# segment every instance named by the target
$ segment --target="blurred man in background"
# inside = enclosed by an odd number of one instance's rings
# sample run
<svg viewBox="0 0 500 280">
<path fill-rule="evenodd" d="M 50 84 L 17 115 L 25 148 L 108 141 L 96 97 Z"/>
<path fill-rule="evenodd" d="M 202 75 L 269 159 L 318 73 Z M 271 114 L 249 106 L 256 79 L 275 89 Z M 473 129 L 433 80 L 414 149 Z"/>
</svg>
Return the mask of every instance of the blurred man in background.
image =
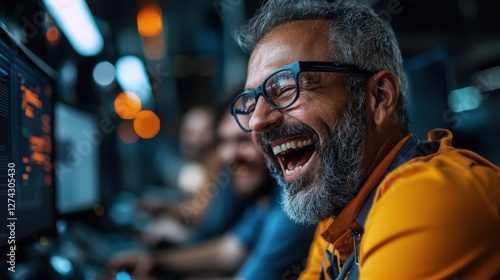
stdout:
<svg viewBox="0 0 500 280">
<path fill-rule="evenodd" d="M 238 194 L 252 198 L 253 203 L 232 228 L 223 235 L 197 245 L 179 249 L 143 254 L 132 253 L 119 256 L 111 260 L 108 265 L 108 272 L 124 269 L 128 270 L 138 279 L 145 279 L 150 276 L 153 271 L 158 270 L 179 275 L 200 277 L 211 276 L 215 277 L 236 276 L 242 279 L 280 279 L 289 275 L 296 275 L 303 266 L 314 231 L 314 227 L 306 227 L 294 223 L 286 217 L 278 202 L 280 191 L 272 181 L 266 168 L 264 158 L 252 142 L 250 136 L 242 132 L 232 118 L 229 113 L 225 113 L 220 122 L 217 132 L 220 141 L 218 151 L 220 158 L 225 165 L 232 181 L 232 187 Z"/>
</svg>

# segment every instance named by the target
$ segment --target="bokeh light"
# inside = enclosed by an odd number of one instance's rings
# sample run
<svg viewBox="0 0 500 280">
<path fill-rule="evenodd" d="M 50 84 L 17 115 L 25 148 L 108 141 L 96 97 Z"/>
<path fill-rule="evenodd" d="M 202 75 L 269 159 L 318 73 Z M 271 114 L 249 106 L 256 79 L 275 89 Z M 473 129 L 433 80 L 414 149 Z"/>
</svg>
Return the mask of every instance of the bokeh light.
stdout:
<svg viewBox="0 0 500 280">
<path fill-rule="evenodd" d="M 114 107 L 117 114 L 123 119 L 134 119 L 141 109 L 141 102 L 139 98 L 134 93 L 128 92 L 122 92 L 115 98 L 114 103 Z"/>
<path fill-rule="evenodd" d="M 115 68 L 112 63 L 111 63 L 107 61 L 102 61 L 97 64 L 94 68 L 93 73 L 93 78 L 95 82 L 101 86 L 107 86 L 111 84 L 115 79 Z"/>
<path fill-rule="evenodd" d="M 162 31 L 163 27 L 162 22 L 162 16 L 161 11 L 158 5 L 154 4 L 150 4 L 143 6 L 140 10 L 137 15 L 137 23 L 138 31 L 141 36 L 148 37 L 153 37 L 159 35 Z"/>
<path fill-rule="evenodd" d="M 158 116 L 153 112 L 149 110 L 144 110 L 137 114 L 136 118 L 134 120 L 134 130 L 141 138 L 148 139 L 156 136 L 160 129 L 160 120 Z"/>
<path fill-rule="evenodd" d="M 143 60 L 136 56 L 128 55 L 117 60 L 116 65 L 116 75 L 117 81 L 119 85 L 123 90 L 128 92 L 132 92 L 138 96 L 143 104 L 148 104 L 152 98 L 152 90 L 146 67 Z"/>
<path fill-rule="evenodd" d="M 60 1 L 58 0 L 42 0 L 44 4 L 51 16 L 57 24 L 76 52 L 83 56 L 91 56 L 99 54 L 102 50 L 104 46 L 104 40 L 95 20 L 85 0 Z"/>
<path fill-rule="evenodd" d="M 103 205 L 101 204 L 96 204 L 93 209 L 95 214 L 98 216 L 102 216 L 104 215 L 105 209 Z"/>
<path fill-rule="evenodd" d="M 47 29 L 46 34 L 46 38 L 50 45 L 55 45 L 59 42 L 60 38 L 60 33 L 56 26 L 51 26 Z"/>
<path fill-rule="evenodd" d="M 49 241 L 49 239 L 47 237 L 43 236 L 42 235 L 39 239 L 39 243 L 44 246 L 48 245 Z"/>
</svg>

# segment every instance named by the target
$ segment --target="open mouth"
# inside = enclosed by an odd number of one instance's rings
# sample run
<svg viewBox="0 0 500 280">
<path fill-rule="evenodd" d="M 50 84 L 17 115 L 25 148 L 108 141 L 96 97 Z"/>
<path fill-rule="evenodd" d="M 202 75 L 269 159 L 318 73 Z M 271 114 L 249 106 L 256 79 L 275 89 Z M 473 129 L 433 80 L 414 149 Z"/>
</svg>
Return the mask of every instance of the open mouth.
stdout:
<svg viewBox="0 0 500 280">
<path fill-rule="evenodd" d="M 305 165 L 310 160 L 313 155 L 315 151 L 314 142 L 310 137 L 305 139 L 287 140 L 286 142 L 279 144 L 275 144 L 271 145 L 273 153 L 278 160 L 281 166 L 286 178 L 290 178 L 298 176 L 298 174 L 302 172 Z"/>
</svg>

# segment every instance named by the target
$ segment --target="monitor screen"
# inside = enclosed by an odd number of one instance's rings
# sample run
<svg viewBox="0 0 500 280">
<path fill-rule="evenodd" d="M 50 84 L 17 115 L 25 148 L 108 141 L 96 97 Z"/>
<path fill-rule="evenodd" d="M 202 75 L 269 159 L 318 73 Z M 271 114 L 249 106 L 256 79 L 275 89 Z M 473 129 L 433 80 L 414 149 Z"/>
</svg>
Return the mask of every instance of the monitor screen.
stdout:
<svg viewBox="0 0 500 280">
<path fill-rule="evenodd" d="M 448 92 L 454 87 L 454 79 L 453 68 L 448 54 L 444 48 L 436 48 L 405 60 L 405 70 L 408 81 L 408 91 L 407 96 L 410 124 L 412 132 L 421 139 L 427 139 L 427 132 L 435 128 L 445 128 L 449 129 L 450 123 L 447 119 L 448 104 L 447 99 Z"/>
<path fill-rule="evenodd" d="M 98 123 L 96 117 L 90 113 L 59 102 L 55 106 L 55 130 L 56 154 L 55 171 L 57 187 L 56 196 L 56 206 L 58 213 L 62 215 L 88 211 L 92 210 L 95 205 L 99 203 L 99 170 L 98 166 L 99 162 L 99 147 L 100 141 L 95 132 L 98 131 Z"/>
<path fill-rule="evenodd" d="M 53 117 L 54 79 L 42 70 L 38 60 L 9 34 L 2 26 L 0 32 L 0 181 L 0 220 L 2 224 L 0 228 L 0 259 L 16 259 L 17 250 L 21 249 L 26 241 L 36 241 L 53 229 L 55 224 L 54 188 Z"/>
</svg>

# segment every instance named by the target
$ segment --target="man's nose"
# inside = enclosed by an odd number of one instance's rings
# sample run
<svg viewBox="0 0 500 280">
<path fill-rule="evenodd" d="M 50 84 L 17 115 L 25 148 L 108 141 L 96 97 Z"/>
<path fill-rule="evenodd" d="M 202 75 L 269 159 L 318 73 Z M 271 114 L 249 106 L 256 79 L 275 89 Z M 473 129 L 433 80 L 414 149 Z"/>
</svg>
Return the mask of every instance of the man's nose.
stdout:
<svg viewBox="0 0 500 280">
<path fill-rule="evenodd" d="M 252 130 L 258 133 L 266 132 L 276 125 L 280 123 L 283 119 L 283 115 L 281 111 L 274 108 L 263 98 L 260 98 L 257 102 L 255 110 L 251 118 L 250 117 L 249 125 Z"/>
</svg>

